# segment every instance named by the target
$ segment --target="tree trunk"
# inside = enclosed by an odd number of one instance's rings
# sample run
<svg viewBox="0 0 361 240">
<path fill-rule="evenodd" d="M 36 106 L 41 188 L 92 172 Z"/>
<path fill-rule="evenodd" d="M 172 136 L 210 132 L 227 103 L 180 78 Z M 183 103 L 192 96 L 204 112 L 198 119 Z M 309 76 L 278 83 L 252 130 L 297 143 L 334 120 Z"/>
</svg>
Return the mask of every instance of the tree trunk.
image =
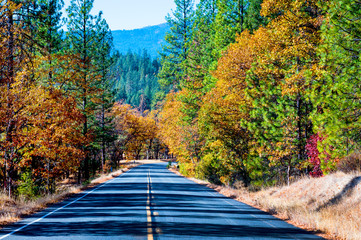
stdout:
<svg viewBox="0 0 361 240">
<path fill-rule="evenodd" d="M 7 94 L 7 101 L 8 117 L 7 115 L 8 120 L 8 124 L 6 130 L 6 141 L 8 144 L 8 149 L 5 149 L 4 159 L 5 161 L 5 182 L 4 187 L 5 191 L 8 186 L 8 192 L 10 198 L 11 196 L 11 177 L 9 173 L 9 168 L 10 168 L 9 164 L 11 161 L 13 148 L 11 145 L 13 142 L 12 133 L 14 130 L 15 124 L 13 120 L 14 113 L 12 110 L 12 99 L 10 98 L 10 94 Z M 10 92 L 12 85 L 14 81 L 14 34 L 13 29 L 14 25 L 13 14 L 9 9 L 7 13 L 8 20 L 7 29 L 9 37 L 8 42 L 8 59 L 7 64 L 8 62 L 7 83 L 7 91 Z"/>
<path fill-rule="evenodd" d="M 290 173 L 291 165 L 290 167 L 291 163 L 289 163 L 287 167 L 287 183 L 288 187 L 290 184 Z"/>
<path fill-rule="evenodd" d="M 104 173 L 105 156 L 105 141 L 104 137 L 105 133 L 105 107 L 103 102 L 102 107 L 101 118 L 102 134 L 102 141 L 101 158 L 101 163 L 102 173 Z M 104 102 L 104 97 L 103 100 Z"/>
</svg>

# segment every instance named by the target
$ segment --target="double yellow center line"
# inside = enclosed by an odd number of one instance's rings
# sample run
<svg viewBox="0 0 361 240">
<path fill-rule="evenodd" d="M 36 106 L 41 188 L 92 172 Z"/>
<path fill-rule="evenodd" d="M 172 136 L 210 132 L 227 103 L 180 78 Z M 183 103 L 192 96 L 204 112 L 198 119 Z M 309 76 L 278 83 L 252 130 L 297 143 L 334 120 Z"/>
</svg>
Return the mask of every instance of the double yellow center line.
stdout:
<svg viewBox="0 0 361 240">
<path fill-rule="evenodd" d="M 147 215 L 147 232 L 148 240 L 152 240 L 154 239 L 153 234 L 152 214 L 151 209 L 151 185 L 152 181 L 150 175 L 150 169 L 148 173 L 148 179 L 147 177 L 148 182 L 147 187 L 148 185 L 147 198 L 147 203 L 146 207 Z"/>
</svg>

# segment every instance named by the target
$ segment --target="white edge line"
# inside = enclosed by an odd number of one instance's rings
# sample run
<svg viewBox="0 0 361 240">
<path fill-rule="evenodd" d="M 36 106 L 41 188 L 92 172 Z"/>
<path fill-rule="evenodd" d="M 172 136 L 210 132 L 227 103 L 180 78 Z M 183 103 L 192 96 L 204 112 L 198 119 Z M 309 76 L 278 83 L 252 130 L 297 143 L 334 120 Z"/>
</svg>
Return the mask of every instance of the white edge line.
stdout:
<svg viewBox="0 0 361 240">
<path fill-rule="evenodd" d="M 104 183 L 100 185 L 92 190 L 88 192 L 82 196 L 67 204 L 54 210 L 39 218 L 13 231 L 1 237 L 0 236 L 0 240 L 3 239 L 4 239 L 25 228 L 35 223 L 40 221 L 50 215 L 60 210 L 65 208 L 74 203 L 82 199 L 91 193 L 100 188 L 104 186 L 109 183 L 113 182 L 117 177 Z M 125 174 L 131 171 L 132 170 L 128 170 Z M 123 174 L 121 175 L 120 176 L 124 175 Z"/>
</svg>

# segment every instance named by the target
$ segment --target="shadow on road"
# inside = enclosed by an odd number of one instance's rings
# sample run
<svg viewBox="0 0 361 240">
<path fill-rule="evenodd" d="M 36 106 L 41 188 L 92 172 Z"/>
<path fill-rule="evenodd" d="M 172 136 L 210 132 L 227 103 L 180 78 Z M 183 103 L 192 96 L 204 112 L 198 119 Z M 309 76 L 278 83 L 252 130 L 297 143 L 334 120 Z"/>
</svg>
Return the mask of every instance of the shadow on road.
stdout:
<svg viewBox="0 0 361 240">
<path fill-rule="evenodd" d="M 232 200 L 217 193 L 213 190 L 197 184 L 174 174 L 165 169 L 165 164 L 147 164 L 133 169 L 128 173 L 101 187 L 85 197 L 14 234 L 15 239 L 27 239 L 27 237 L 49 237 L 49 239 L 67 239 L 71 238 L 86 239 L 90 236 L 102 238 L 112 236 L 127 239 L 144 239 L 147 235 L 147 215 L 146 210 L 148 173 L 151 172 L 153 195 L 153 232 L 159 230 L 154 239 L 204 239 L 211 238 L 215 239 L 232 238 L 283 239 L 321 239 L 303 230 L 294 227 L 266 213 L 240 203 L 236 206 L 226 203 Z M 29 222 L 76 199 L 79 195 L 62 203 L 55 205 L 43 212 L 28 218 Z M 10 232 L 18 227 L 23 226 L 25 222 L 19 222 L 8 229 L 1 234 Z"/>
</svg>

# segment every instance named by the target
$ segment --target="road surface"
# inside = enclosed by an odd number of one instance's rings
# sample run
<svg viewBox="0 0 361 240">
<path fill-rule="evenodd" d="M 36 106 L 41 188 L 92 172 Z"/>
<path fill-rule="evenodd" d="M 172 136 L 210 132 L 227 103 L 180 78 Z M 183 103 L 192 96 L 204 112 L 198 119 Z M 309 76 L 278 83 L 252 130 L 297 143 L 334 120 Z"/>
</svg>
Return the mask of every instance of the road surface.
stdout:
<svg viewBox="0 0 361 240">
<path fill-rule="evenodd" d="M 42 212 L 38 213 L 0 231 L 0 239 L 12 240 L 45 239 L 59 240 L 70 239 L 78 240 L 127 239 L 195 239 L 199 240 L 204 239 L 323 239 L 295 227 L 266 213 L 226 197 L 213 190 L 186 179 L 167 170 L 165 163 L 140 165 L 139 166 L 97 187 L 76 195 L 62 203 L 56 204 Z"/>
</svg>

